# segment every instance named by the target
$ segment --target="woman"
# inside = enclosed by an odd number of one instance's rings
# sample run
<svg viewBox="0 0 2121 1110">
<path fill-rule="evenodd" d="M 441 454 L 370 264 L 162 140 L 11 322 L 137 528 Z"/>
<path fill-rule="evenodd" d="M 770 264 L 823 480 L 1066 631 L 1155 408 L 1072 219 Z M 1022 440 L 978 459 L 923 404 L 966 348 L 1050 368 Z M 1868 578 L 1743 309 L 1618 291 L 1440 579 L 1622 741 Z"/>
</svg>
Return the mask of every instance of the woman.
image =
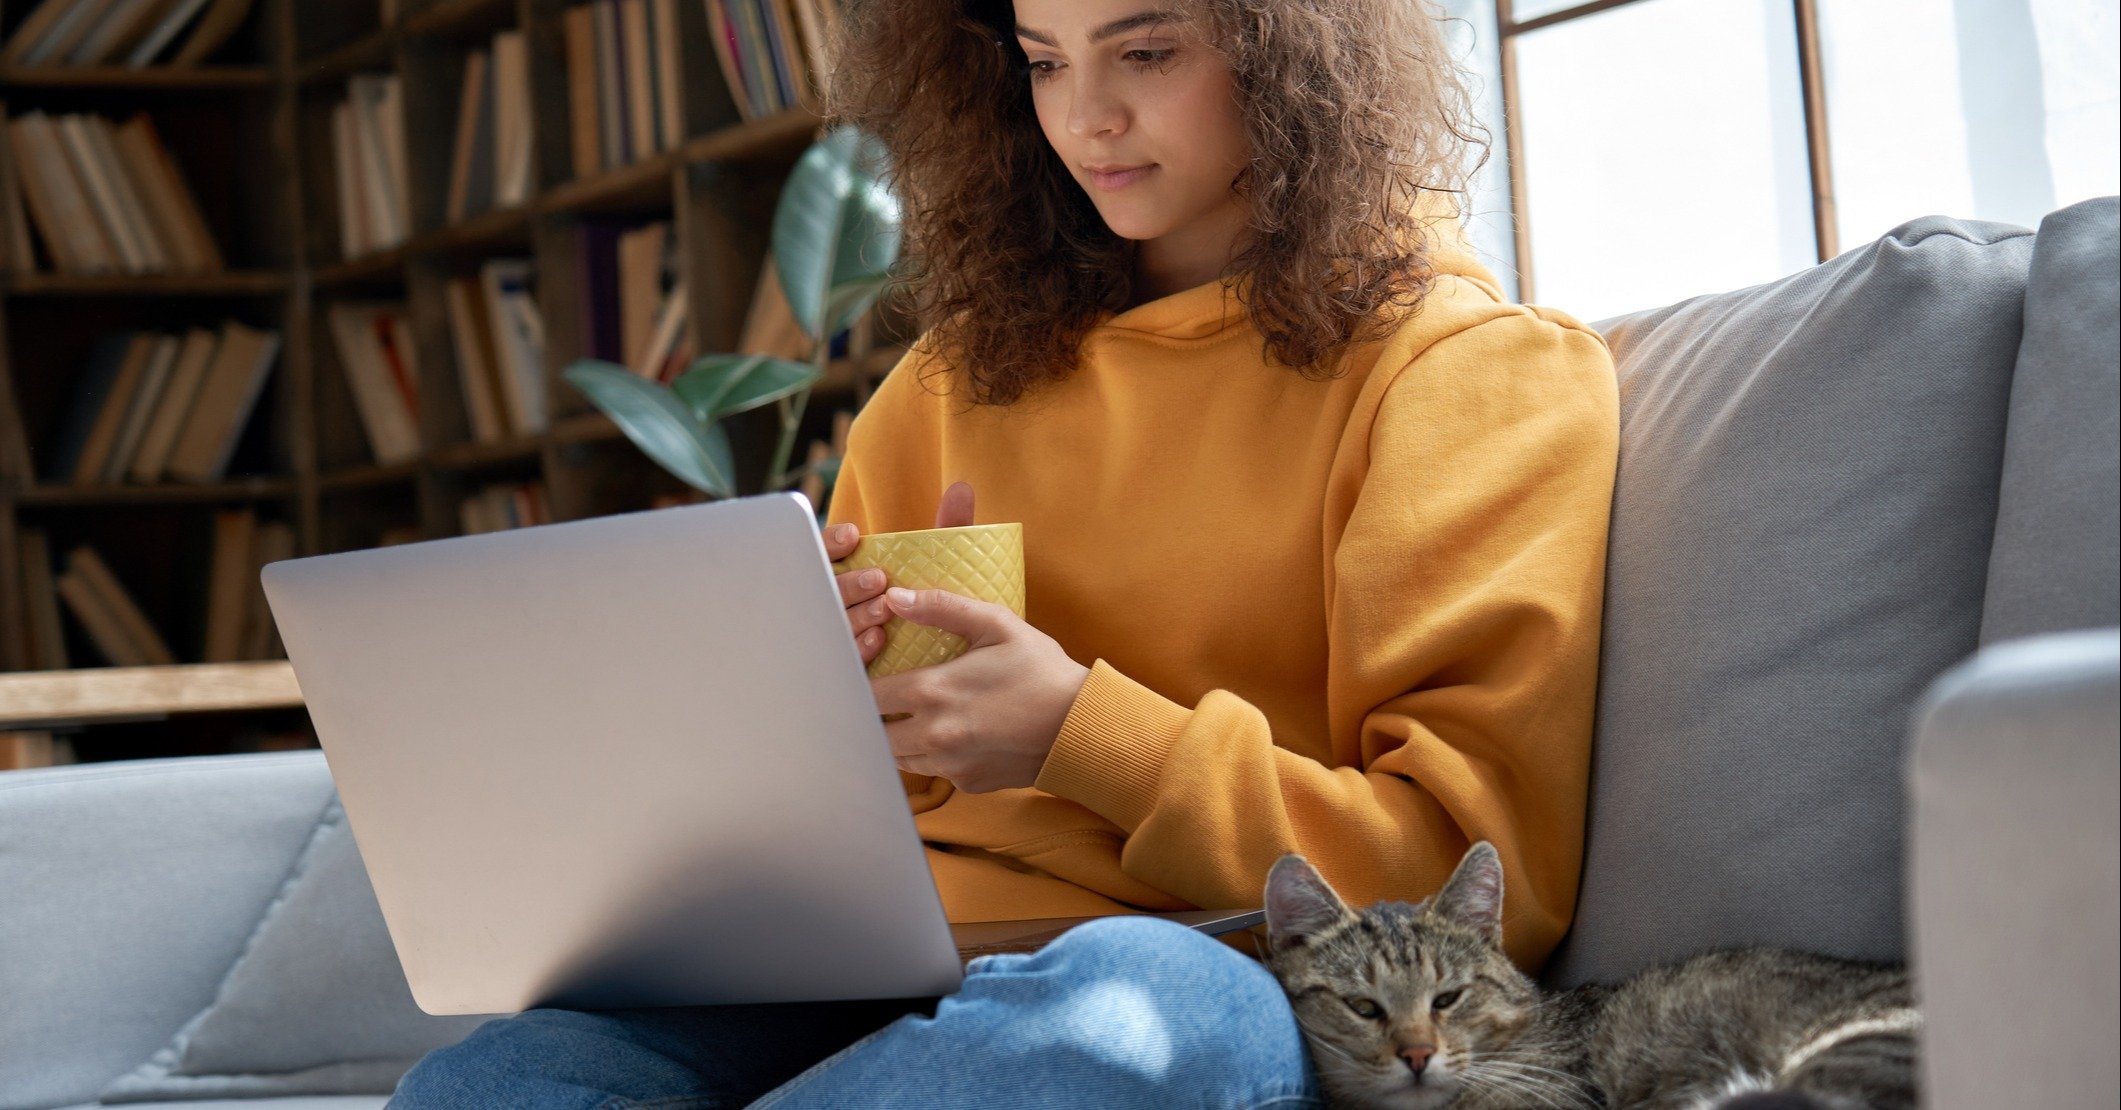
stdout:
<svg viewBox="0 0 2121 1110">
<path fill-rule="evenodd" d="M 931 328 L 857 419 L 825 532 L 829 554 L 843 558 L 865 533 L 970 523 L 977 519 L 1024 523 L 1028 613 L 850 575 L 839 582 L 862 658 L 874 658 L 890 616 L 957 631 L 971 646 L 959 660 L 873 682 L 898 763 L 950 918 L 980 920 L 1258 905 L 1265 872 L 1284 852 L 1303 852 L 1352 903 L 1432 894 L 1473 839 L 1499 848 L 1511 892 L 1508 951 L 1533 969 L 1567 929 L 1580 862 L 1606 534 L 1617 447 L 1617 389 L 1603 340 L 1564 313 L 1509 303 L 1460 238 L 1455 203 L 1473 125 L 1433 15 L 1412 0 L 871 0 L 852 11 L 830 111 L 883 139 L 909 212 L 905 295 Z M 764 1099 L 767 1105 L 1305 1105 L 1317 1096 L 1288 1008 L 1270 975 L 1241 952 L 1161 921 L 1123 918 L 1075 929 L 1037 954 L 977 960 L 959 993 L 934 1003 L 522 1014 L 429 1057 L 400 1086 L 399 1105 L 739 1105 L 844 1046 Z"/>
</svg>

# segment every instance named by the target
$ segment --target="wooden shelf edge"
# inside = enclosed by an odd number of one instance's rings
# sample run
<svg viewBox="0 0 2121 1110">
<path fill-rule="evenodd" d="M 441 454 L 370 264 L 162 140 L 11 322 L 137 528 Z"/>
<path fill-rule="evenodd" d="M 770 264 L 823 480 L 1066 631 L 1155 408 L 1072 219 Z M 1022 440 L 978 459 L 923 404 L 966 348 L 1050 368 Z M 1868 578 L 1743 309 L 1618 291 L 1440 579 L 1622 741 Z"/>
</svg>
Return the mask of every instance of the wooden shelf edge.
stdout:
<svg viewBox="0 0 2121 1110">
<path fill-rule="evenodd" d="M 513 0 L 440 0 L 426 7 L 401 16 L 397 27 L 405 35 L 425 35 L 448 34 L 489 21 L 498 21 L 511 17 L 514 10 Z"/>
<path fill-rule="evenodd" d="M 290 663 L 277 661 L 136 667 L 111 667 L 0 674 L 0 730 L 174 713 L 291 708 L 305 704 Z"/>
<path fill-rule="evenodd" d="M 27 273 L 11 272 L 4 277 L 8 294 L 19 296 L 248 296 L 283 294 L 293 285 L 293 274 L 285 271 L 259 270 L 238 270 L 209 273 L 135 275 L 113 274 L 80 274 L 45 272 Z"/>
<path fill-rule="evenodd" d="M 136 68 L 121 66 L 30 66 L 0 67 L 0 90 L 22 88 L 205 90 L 253 90 L 271 86 L 274 76 L 270 66 L 208 66 L 188 67 L 154 66 Z"/>
<path fill-rule="evenodd" d="M 341 45 L 297 65 L 297 82 L 306 85 L 323 83 L 350 76 L 366 68 L 388 64 L 398 39 L 395 31 L 383 30 Z"/>
<path fill-rule="evenodd" d="M 148 485 L 80 485 L 49 483 L 30 486 L 13 492 L 14 503 L 25 506 L 74 507 L 125 504 L 182 504 L 203 502 L 283 499 L 295 495 L 295 480 L 289 477 L 253 477 L 210 483 L 191 484 L 171 483 Z"/>
</svg>

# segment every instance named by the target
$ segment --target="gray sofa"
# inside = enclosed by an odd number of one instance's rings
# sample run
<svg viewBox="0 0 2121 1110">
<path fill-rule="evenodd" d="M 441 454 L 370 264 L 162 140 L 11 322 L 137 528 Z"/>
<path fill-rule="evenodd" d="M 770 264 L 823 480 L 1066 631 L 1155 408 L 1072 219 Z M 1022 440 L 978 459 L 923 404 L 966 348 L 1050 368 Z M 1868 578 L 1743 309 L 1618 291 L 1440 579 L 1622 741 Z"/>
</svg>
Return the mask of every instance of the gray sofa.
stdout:
<svg viewBox="0 0 2121 1110">
<path fill-rule="evenodd" d="M 1914 962 L 1928 1014 L 1927 1103 L 1937 1107 L 2113 1107 L 2117 1096 L 2117 764 L 2116 201 L 2109 197 L 2052 213 L 2037 231 L 1930 217 L 1783 281 L 1602 322 L 1621 370 L 1623 438 L 1609 569 L 1588 855 L 1576 926 L 1545 974 L 1556 985 L 1617 975 L 1709 945 L 1763 942 Z M 65 767 L 0 775 L 0 1110 L 244 1094 L 280 1107 L 375 1107 L 408 1062 L 468 1027 L 414 1012 L 316 752 Z"/>
</svg>

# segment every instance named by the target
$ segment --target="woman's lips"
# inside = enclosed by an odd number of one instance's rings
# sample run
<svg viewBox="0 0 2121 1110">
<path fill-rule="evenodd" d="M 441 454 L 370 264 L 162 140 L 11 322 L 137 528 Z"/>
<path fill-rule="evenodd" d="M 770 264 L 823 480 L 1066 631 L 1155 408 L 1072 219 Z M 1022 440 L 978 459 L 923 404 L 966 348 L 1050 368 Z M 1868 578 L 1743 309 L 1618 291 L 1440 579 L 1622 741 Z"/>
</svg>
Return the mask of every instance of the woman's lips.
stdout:
<svg viewBox="0 0 2121 1110">
<path fill-rule="evenodd" d="M 1122 188 L 1139 180 L 1155 168 L 1155 163 L 1117 172 L 1101 172 L 1094 170 L 1088 170 L 1094 185 L 1106 189 L 1115 189 Z"/>
</svg>

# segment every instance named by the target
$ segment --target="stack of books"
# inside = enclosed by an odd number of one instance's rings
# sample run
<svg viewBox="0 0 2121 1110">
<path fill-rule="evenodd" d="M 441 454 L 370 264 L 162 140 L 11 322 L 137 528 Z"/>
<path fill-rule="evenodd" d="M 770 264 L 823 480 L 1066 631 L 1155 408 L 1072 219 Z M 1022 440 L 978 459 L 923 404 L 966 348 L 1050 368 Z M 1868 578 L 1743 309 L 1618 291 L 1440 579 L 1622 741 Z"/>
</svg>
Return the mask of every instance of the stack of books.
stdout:
<svg viewBox="0 0 2121 1110">
<path fill-rule="evenodd" d="M 744 119 L 758 119 L 799 105 L 813 111 L 819 109 L 819 93 L 832 66 L 830 49 L 840 27 L 840 0 L 705 0 L 710 37 L 732 97 Z"/>
<path fill-rule="evenodd" d="M 363 428 L 376 462 L 387 464 L 410 460 L 420 454 L 418 364 L 405 306 L 398 303 L 338 303 L 327 309 L 329 328 Z"/>
<path fill-rule="evenodd" d="M 348 82 L 348 98 L 334 106 L 331 119 L 342 256 L 349 259 L 395 246 L 410 237 L 409 193 L 402 85 L 397 74 L 356 76 Z"/>
<path fill-rule="evenodd" d="M 526 41 L 521 30 L 507 30 L 494 35 L 490 49 L 474 49 L 465 58 L 446 206 L 447 221 L 454 224 L 480 212 L 521 204 L 530 197 L 533 186 L 529 73 Z"/>
<path fill-rule="evenodd" d="M 532 291 L 532 262 L 520 259 L 496 259 L 482 265 L 477 275 L 452 278 L 445 287 L 445 298 L 455 360 L 473 438 L 479 442 L 497 442 L 544 431 L 549 421 L 544 376 L 545 343 L 542 317 Z"/>
<path fill-rule="evenodd" d="M 196 273 L 222 270 L 223 257 L 181 172 L 144 112 L 119 125 L 91 113 L 50 116 L 36 110 L 8 121 L 8 132 L 20 193 L 54 270 L 65 273 L 106 274 Z M 26 241 L 18 249 L 16 262 L 20 266 Z"/>
<path fill-rule="evenodd" d="M 180 67 L 193 66 L 207 59 L 241 27 L 254 5 L 254 0 L 44 0 L 19 24 L 0 51 L 0 65 L 29 67 L 117 65 L 138 68 L 160 63 Z"/>
<path fill-rule="evenodd" d="M 665 220 L 637 226 L 589 220 L 579 225 L 576 264 L 581 317 L 584 321 L 588 356 L 626 365 L 645 378 L 667 382 L 685 368 L 698 351 L 690 325 L 686 287 L 679 277 L 673 224 Z"/>
<path fill-rule="evenodd" d="M 217 330 L 194 327 L 181 336 L 142 331 L 106 334 L 97 340 L 77 380 L 71 406 L 46 458 L 45 477 L 51 481 L 81 485 L 163 481 L 210 482 L 221 479 L 279 353 L 280 335 L 229 320 Z"/>
<path fill-rule="evenodd" d="M 459 503 L 459 523 L 462 534 L 469 535 L 548 523 L 551 519 L 548 500 L 542 481 L 490 484 Z"/>
<path fill-rule="evenodd" d="M 574 171 L 583 178 L 678 146 L 686 138 L 682 109 L 684 82 L 677 17 L 680 0 L 600 0 L 566 11 L 564 19 Z"/>
<path fill-rule="evenodd" d="M 20 571 L 27 610 L 25 656 L 33 669 L 58 670 L 70 665 L 61 612 L 71 613 L 92 646 L 110 664 L 124 667 L 177 663 L 176 653 L 96 550 L 84 543 L 68 552 L 64 571 L 54 575 L 50 541 L 44 529 L 26 528 L 17 535 Z M 266 563 L 292 557 L 296 553 L 293 527 L 281 521 L 260 521 L 252 508 L 238 508 L 215 512 L 203 636 L 196 660 L 209 663 L 277 658 L 282 652 L 257 573 Z"/>
</svg>

